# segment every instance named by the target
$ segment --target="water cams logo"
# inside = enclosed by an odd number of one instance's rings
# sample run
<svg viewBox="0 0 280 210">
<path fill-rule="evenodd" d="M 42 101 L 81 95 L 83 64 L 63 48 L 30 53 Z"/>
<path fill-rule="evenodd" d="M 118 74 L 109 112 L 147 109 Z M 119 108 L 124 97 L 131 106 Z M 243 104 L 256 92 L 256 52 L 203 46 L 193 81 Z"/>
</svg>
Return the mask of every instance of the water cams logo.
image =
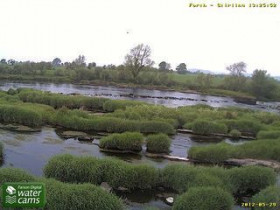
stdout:
<svg viewBox="0 0 280 210">
<path fill-rule="evenodd" d="M 2 192 L 3 207 L 11 207 L 13 208 L 18 207 L 37 208 L 44 207 L 45 203 L 45 186 L 43 183 L 31 182 L 33 183 L 28 182 L 30 183 L 6 183 L 2 185 Z"/>
</svg>

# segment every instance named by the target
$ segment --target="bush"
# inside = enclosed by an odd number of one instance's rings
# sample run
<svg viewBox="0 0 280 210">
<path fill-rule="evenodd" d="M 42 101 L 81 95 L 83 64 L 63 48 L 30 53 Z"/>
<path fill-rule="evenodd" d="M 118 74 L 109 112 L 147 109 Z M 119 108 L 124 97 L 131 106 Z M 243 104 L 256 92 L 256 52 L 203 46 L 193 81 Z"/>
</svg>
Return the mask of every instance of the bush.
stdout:
<svg viewBox="0 0 280 210">
<path fill-rule="evenodd" d="M 230 131 L 230 136 L 235 139 L 236 139 L 240 138 L 242 134 L 241 133 L 241 132 L 235 129 L 234 129 Z"/>
<path fill-rule="evenodd" d="M 192 125 L 192 129 L 194 133 L 204 135 L 216 133 L 220 133 L 224 134 L 227 133 L 228 129 L 227 126 L 221 123 L 216 123 L 204 120 L 196 120 Z"/>
<path fill-rule="evenodd" d="M 234 147 L 226 143 L 221 143 L 213 145 L 212 145 L 205 147 L 191 147 L 189 151 L 188 152 L 188 157 L 191 159 L 197 160 L 205 162 L 216 163 L 220 163 L 232 157 L 234 153 Z"/>
<path fill-rule="evenodd" d="M 168 153 L 169 151 L 170 146 L 171 142 L 170 138 L 165 134 L 156 134 L 152 135 L 149 135 L 147 138 L 147 150 L 148 152 L 163 153 Z"/>
<path fill-rule="evenodd" d="M 274 186 L 270 186 L 262 190 L 257 194 L 253 196 L 252 201 L 254 203 L 267 204 L 271 204 L 271 206 L 255 207 L 254 209 L 258 210 L 259 209 L 265 210 L 274 209 L 276 210 L 277 208 L 278 207 L 279 209 L 280 203 L 280 187 Z M 274 205 L 275 203 L 276 205 L 276 206 Z M 272 208 L 275 207 L 277 207 L 276 208 Z"/>
<path fill-rule="evenodd" d="M 233 206 L 234 202 L 234 198 L 227 192 L 217 187 L 195 187 L 197 188 L 192 188 L 185 193 L 178 197 L 175 201 L 173 208 L 175 210 L 195 210 L 216 209 L 231 210 Z"/>
<path fill-rule="evenodd" d="M 142 150 L 143 136 L 141 133 L 133 132 L 124 132 L 126 133 L 118 134 L 114 134 L 104 137 L 100 140 L 99 146 L 102 148 L 108 149 L 127 150 L 140 152 Z"/>
<path fill-rule="evenodd" d="M 260 139 L 276 139 L 280 138 L 280 131 L 260 131 L 259 133 L 258 131 L 257 138 Z"/>
<path fill-rule="evenodd" d="M 273 170 L 273 169 L 263 167 L 253 166 L 247 166 L 245 167 L 237 168 L 233 168 L 229 170 L 228 171 L 230 182 L 233 187 L 233 193 L 236 195 L 252 195 L 269 186 L 276 183 L 276 174 Z"/>
<path fill-rule="evenodd" d="M 43 179 L 46 185 L 47 195 L 47 203 L 45 208 L 55 210 L 68 210 L 85 209 L 100 210 L 98 209 L 111 210 L 120 210 L 125 208 L 119 198 L 112 194 L 108 193 L 102 189 L 96 186 L 89 184 L 68 184 L 57 181 L 50 179 Z"/>
</svg>

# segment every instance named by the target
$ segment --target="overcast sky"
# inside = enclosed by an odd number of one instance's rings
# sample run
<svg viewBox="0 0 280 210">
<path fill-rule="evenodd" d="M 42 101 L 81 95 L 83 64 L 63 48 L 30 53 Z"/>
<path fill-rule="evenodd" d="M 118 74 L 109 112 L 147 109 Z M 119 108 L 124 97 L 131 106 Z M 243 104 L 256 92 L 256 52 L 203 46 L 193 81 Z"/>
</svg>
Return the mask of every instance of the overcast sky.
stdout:
<svg viewBox="0 0 280 210">
<path fill-rule="evenodd" d="M 1 5 L 0 10 L 1 29 L 0 34 L 0 58 L 12 58 L 18 60 L 33 60 L 37 61 L 46 60 L 50 61 L 57 56 L 63 61 L 71 61 L 80 54 L 86 55 L 86 62 L 95 62 L 99 65 L 108 64 L 123 64 L 124 57 L 132 47 L 140 43 L 144 43 L 150 45 L 152 49 L 152 58 L 157 64 L 163 60 L 169 62 L 174 70 L 179 63 L 185 62 L 189 68 L 195 68 L 218 71 L 225 71 L 225 66 L 242 60 L 248 64 L 248 73 L 252 72 L 255 68 L 266 69 L 272 75 L 280 75 L 280 0 L 265 0 L 261 2 L 279 2 L 278 8 L 261 8 L 257 9 L 247 8 L 189 8 L 188 3 L 192 0 L 0 0 Z M 193 0 L 192 2 L 216 2 L 219 0 Z M 233 0 L 222 0 L 218 2 L 229 2 Z M 247 3 L 255 0 L 242 0 Z M 242 2 L 241 0 L 237 0 L 233 2 Z"/>
</svg>

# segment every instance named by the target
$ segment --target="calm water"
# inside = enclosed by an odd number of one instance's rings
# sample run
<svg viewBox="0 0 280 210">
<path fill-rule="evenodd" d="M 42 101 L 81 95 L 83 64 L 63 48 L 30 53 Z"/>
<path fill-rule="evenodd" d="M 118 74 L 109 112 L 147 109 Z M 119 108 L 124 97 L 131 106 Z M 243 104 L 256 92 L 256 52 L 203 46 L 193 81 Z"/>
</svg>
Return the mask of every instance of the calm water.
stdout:
<svg viewBox="0 0 280 210">
<path fill-rule="evenodd" d="M 107 153 L 103 153 L 99 151 L 99 147 L 91 142 L 82 142 L 72 138 L 68 139 L 62 139 L 54 128 L 44 126 L 40 132 L 30 133 L 22 133 L 5 130 L 0 129 L 0 141 L 4 143 L 4 162 L 3 167 L 8 167 L 10 166 L 24 169 L 37 176 L 43 176 L 43 169 L 50 157 L 57 154 L 68 153 L 80 156 L 83 155 L 88 155 L 100 158 L 111 156 L 114 156 L 118 158 L 135 164 L 146 163 L 161 168 L 169 164 L 175 163 L 175 162 L 162 159 L 156 159 L 148 158 L 143 155 L 111 155 Z M 121 195 L 121 197 L 129 199 L 129 208 L 134 210 L 143 209 L 144 207 L 153 206 L 163 209 L 172 209 L 164 201 L 156 197 L 157 192 L 151 191 L 139 191 L 129 194 Z M 199 145 L 204 146 L 215 143 L 215 140 L 211 143 L 207 143 L 199 141 L 199 137 L 194 138 L 194 137 L 188 134 L 178 134 L 172 137 L 171 155 L 186 157 L 190 147 Z M 240 144 L 245 141 L 232 141 L 228 139 L 221 140 L 233 144 Z M 92 142 L 98 142 L 97 138 Z"/>
<path fill-rule="evenodd" d="M 184 93 L 171 91 L 167 91 L 151 90 L 135 88 L 121 88 L 109 86 L 97 86 L 81 85 L 65 84 L 43 83 L 26 83 L 12 82 L 0 81 L 0 89 L 5 90 L 12 88 L 16 89 L 21 87 L 28 88 L 32 88 L 40 90 L 48 91 L 56 93 L 61 93 L 65 94 L 78 93 L 83 95 L 92 96 L 100 96 L 115 99 L 126 99 L 144 101 L 149 103 L 156 104 L 164 105 L 170 107 L 186 106 L 198 104 L 207 104 L 214 107 L 222 107 L 237 106 L 242 108 L 246 108 L 262 110 L 277 112 L 279 112 L 280 108 L 280 103 L 278 102 L 268 103 L 260 102 L 256 105 L 248 105 L 235 102 L 232 98 L 228 97 L 221 97 L 202 95 L 198 94 Z"/>
</svg>

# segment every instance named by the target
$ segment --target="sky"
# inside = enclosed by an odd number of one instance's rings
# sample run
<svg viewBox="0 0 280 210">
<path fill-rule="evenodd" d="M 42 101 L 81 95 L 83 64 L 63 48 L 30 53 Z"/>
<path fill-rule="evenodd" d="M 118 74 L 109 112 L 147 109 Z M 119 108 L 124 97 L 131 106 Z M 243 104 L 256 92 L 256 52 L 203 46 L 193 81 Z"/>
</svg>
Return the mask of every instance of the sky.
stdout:
<svg viewBox="0 0 280 210">
<path fill-rule="evenodd" d="M 39 61 L 43 60 L 51 61 L 57 56 L 64 62 L 73 60 L 79 55 L 85 55 L 87 62 L 95 62 L 99 65 L 112 64 L 118 65 L 123 63 L 125 55 L 135 46 L 141 43 L 148 44 L 152 50 L 152 58 L 155 62 L 155 67 L 162 61 L 169 62 L 174 70 L 179 63 L 185 62 L 189 68 L 205 69 L 220 72 L 226 72 L 225 67 L 235 62 L 244 61 L 247 65 L 248 74 L 257 69 L 266 69 L 272 76 L 280 75 L 280 0 L 0 0 L 0 18 L 1 22 L 0 37 L 0 58 Z M 274 2 L 279 4 L 277 8 L 193 8 L 189 7 L 189 2 L 198 3 L 255 3 L 259 2 L 266 3 Z"/>
</svg>

